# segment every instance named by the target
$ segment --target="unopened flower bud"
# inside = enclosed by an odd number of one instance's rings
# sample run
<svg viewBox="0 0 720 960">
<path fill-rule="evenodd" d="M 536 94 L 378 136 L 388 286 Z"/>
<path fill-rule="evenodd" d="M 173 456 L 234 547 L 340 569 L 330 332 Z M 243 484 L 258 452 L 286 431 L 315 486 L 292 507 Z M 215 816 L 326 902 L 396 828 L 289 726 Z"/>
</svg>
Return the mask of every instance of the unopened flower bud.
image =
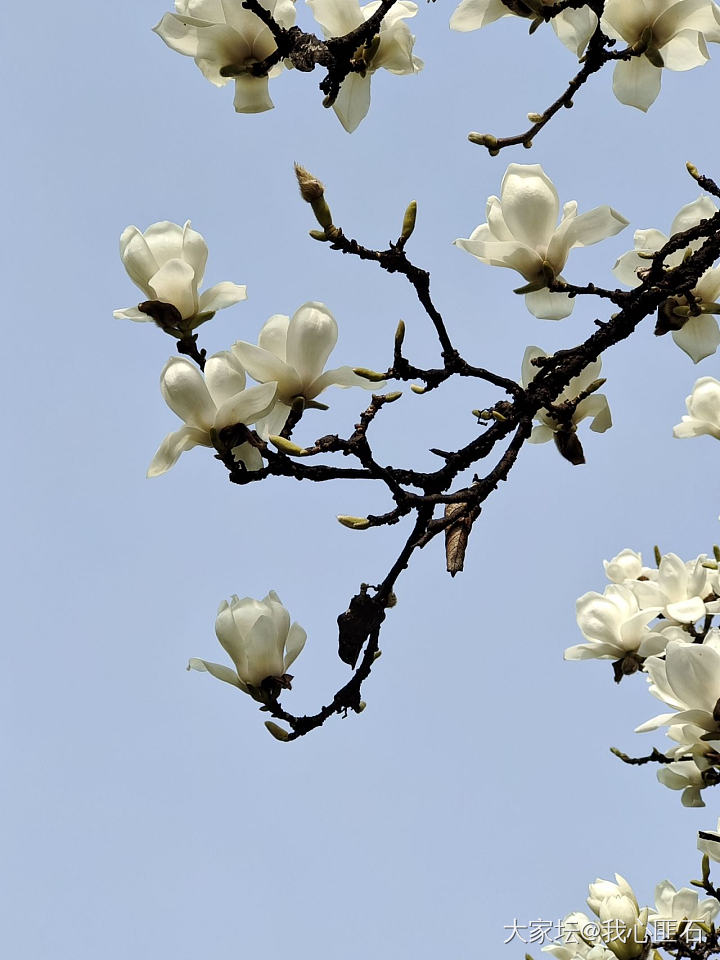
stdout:
<svg viewBox="0 0 720 960">
<path fill-rule="evenodd" d="M 398 350 L 403 345 L 406 329 L 404 321 L 401 319 L 398 323 L 396 330 L 395 337 L 395 346 Z"/>
<path fill-rule="evenodd" d="M 351 529 L 361 530 L 366 529 L 370 526 L 370 522 L 367 517 L 359 517 L 347 515 L 338 515 L 337 520 L 343 525 Z"/>
<path fill-rule="evenodd" d="M 404 241 L 408 240 L 414 231 L 416 221 L 417 209 L 417 205 L 416 201 L 411 201 L 406 210 L 404 216 L 400 239 Z"/>
<path fill-rule="evenodd" d="M 426 387 L 421 386 L 416 384 L 411 384 L 411 391 L 417 394 L 422 394 L 426 392 Z"/>
<path fill-rule="evenodd" d="M 279 741 L 284 742 L 288 740 L 290 735 L 289 731 L 286 730 L 272 721 L 265 721 L 265 726 L 272 736 Z"/>
<path fill-rule="evenodd" d="M 498 150 L 498 141 L 495 136 L 488 134 L 483 134 L 472 132 L 468 136 L 468 140 L 473 143 L 479 145 L 484 146 L 492 152 L 494 150 Z"/>
<path fill-rule="evenodd" d="M 294 167 L 302 199 L 309 203 L 323 197 L 324 193 L 324 185 L 307 170 L 295 162 Z"/>
<path fill-rule="evenodd" d="M 396 391 L 383 395 L 383 398 L 386 403 L 391 403 L 397 401 L 402 395 L 402 391 Z"/>
<path fill-rule="evenodd" d="M 528 121 L 534 124 L 541 122 L 543 118 L 541 114 L 534 112 L 532 112 L 527 114 Z"/>
<path fill-rule="evenodd" d="M 308 455 L 308 451 L 304 448 L 283 437 L 271 435 L 268 439 L 280 452 L 292 456 L 304 456 Z"/>
<path fill-rule="evenodd" d="M 372 382 L 380 382 L 385 380 L 386 374 L 377 372 L 363 367 L 352 368 L 354 373 Z"/>
<path fill-rule="evenodd" d="M 323 242 L 327 242 L 329 238 L 324 231 L 314 229 L 309 231 L 309 236 L 315 240 Z"/>
</svg>

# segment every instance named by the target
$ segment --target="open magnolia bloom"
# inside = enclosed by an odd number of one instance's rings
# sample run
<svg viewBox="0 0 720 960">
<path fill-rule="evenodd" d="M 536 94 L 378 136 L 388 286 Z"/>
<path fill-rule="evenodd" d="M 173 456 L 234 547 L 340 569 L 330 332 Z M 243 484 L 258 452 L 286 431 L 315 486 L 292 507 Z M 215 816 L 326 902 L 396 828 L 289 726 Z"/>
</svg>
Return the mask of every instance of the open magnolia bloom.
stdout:
<svg viewBox="0 0 720 960">
<path fill-rule="evenodd" d="M 363 63 L 363 68 L 358 72 L 352 72 L 343 80 L 333 108 L 345 130 L 353 132 L 368 112 L 370 103 L 370 76 L 379 69 L 383 68 L 396 75 L 406 75 L 416 73 L 423 67 L 423 61 L 413 55 L 412 51 L 415 40 L 404 20 L 417 15 L 417 5 L 409 0 L 397 0 L 381 21 L 378 37 L 367 46 L 360 47 L 355 54 L 355 58 Z M 316 21 L 322 26 L 325 38 L 344 36 L 359 27 L 373 15 L 380 6 L 379 0 L 375 0 L 361 7 L 358 0 L 307 0 Z"/>
<path fill-rule="evenodd" d="M 720 910 L 720 903 L 716 900 L 708 898 L 700 902 L 698 892 L 688 888 L 676 889 L 673 884 L 666 880 L 658 884 L 655 889 L 656 911 L 649 914 L 649 921 L 658 924 L 675 924 L 675 930 L 669 935 L 673 936 L 679 932 L 679 925 L 684 921 L 690 925 L 694 923 L 702 923 L 709 925 L 717 915 Z M 690 939 L 699 933 L 697 926 L 693 932 L 686 926 L 681 935 L 686 939 Z"/>
<path fill-rule="evenodd" d="M 246 299 L 246 286 L 227 281 L 219 283 L 199 294 L 198 288 L 202 282 L 208 254 L 207 244 L 201 234 L 192 229 L 189 220 L 182 227 L 172 222 L 163 221 L 153 224 L 143 233 L 136 226 L 128 226 L 120 237 L 120 255 L 130 279 L 142 290 L 148 300 L 159 301 L 173 305 L 191 329 L 212 316 L 215 311 Z M 115 310 L 112 316 L 137 321 L 152 321 L 152 316 L 135 308 Z"/>
<path fill-rule="evenodd" d="M 450 19 L 450 28 L 460 32 L 466 32 L 476 30 L 507 16 L 514 16 L 535 20 L 541 7 L 554 6 L 554 0 L 509 0 L 508 4 L 500 0 L 462 0 Z M 596 14 L 588 7 L 582 7 L 578 9 L 568 9 L 553 17 L 551 22 L 555 32 L 564 45 L 579 57 L 583 52 L 598 23 Z"/>
<path fill-rule="evenodd" d="M 720 697 L 720 651 L 717 636 L 700 644 L 669 641 L 664 657 L 650 657 L 645 664 L 650 683 L 649 689 L 652 694 L 672 708 L 674 712 L 656 716 L 638 727 L 636 732 L 645 732 L 669 725 L 693 725 L 720 738 L 720 709 L 717 704 Z M 693 733 L 691 728 L 682 732 L 686 735 Z"/>
<path fill-rule="evenodd" d="M 613 91 L 620 102 L 646 111 L 660 93 L 662 67 L 680 72 L 705 64 L 709 58 L 706 41 L 720 42 L 720 9 L 710 0 L 606 0 L 601 20 L 601 28 L 609 37 L 642 51 L 640 55 L 616 63 L 613 78 Z"/>
<path fill-rule="evenodd" d="M 291 624 L 289 614 L 274 591 L 270 591 L 262 602 L 248 597 L 240 599 L 234 594 L 229 604 L 224 601 L 219 607 L 215 625 L 217 638 L 232 660 L 235 668 L 195 658 L 189 659 L 188 668 L 208 672 L 216 678 L 237 687 L 257 699 L 262 699 L 260 689 L 270 681 L 268 692 L 277 694 L 281 688 L 289 688 L 291 679 L 286 672 L 303 649 L 306 639 L 306 631 L 295 622 Z"/>
<path fill-rule="evenodd" d="M 548 291 L 548 283 L 563 279 L 561 275 L 571 249 L 594 244 L 621 231 L 629 222 L 609 206 L 602 206 L 578 216 L 576 201 L 564 204 L 562 219 L 558 226 L 559 200 L 556 189 L 539 164 L 510 164 L 503 178 L 500 198 L 491 195 L 486 206 L 487 222 L 477 227 L 468 239 L 456 239 L 455 244 L 485 263 L 515 269 L 528 283 L 514 292 L 524 293 L 526 306 L 533 315 L 542 319 L 559 320 L 571 314 L 575 300 L 565 293 Z"/>
<path fill-rule="evenodd" d="M 277 384 L 269 383 L 245 389 L 245 374 L 238 360 L 230 352 L 221 352 L 206 359 L 204 376 L 189 359 L 173 357 L 168 360 L 161 374 L 161 392 L 168 405 L 184 422 L 184 426 L 164 438 L 148 469 L 147 476 L 154 477 L 163 474 L 175 464 L 182 453 L 198 445 L 213 447 L 212 433 L 225 427 L 241 423 L 249 425 L 266 416 L 275 404 Z M 235 460 L 244 463 L 247 469 L 256 470 L 262 468 L 262 459 L 258 450 L 246 441 L 232 449 Z"/>
<path fill-rule="evenodd" d="M 682 417 L 682 422 L 673 427 L 673 436 L 677 438 L 697 437 L 706 434 L 720 439 L 720 382 L 712 377 L 702 377 L 695 382 L 691 395 L 686 398 L 686 406 L 689 414 Z"/>
<path fill-rule="evenodd" d="M 669 299 L 660 306 L 658 314 L 659 318 L 656 333 L 661 334 L 670 331 L 676 344 L 696 363 L 715 352 L 720 341 L 720 333 L 714 312 L 720 312 L 720 305 L 716 302 L 720 294 L 720 267 L 710 267 L 702 274 L 692 292 L 695 303 L 691 309 L 685 296 Z M 621 256 L 613 268 L 614 275 L 623 283 L 631 287 L 640 285 L 638 271 L 647 270 L 650 265 L 648 257 L 660 250 L 670 238 L 657 229 L 636 230 L 634 237 L 635 249 Z M 671 224 L 670 237 L 685 231 L 718 213 L 718 208 L 709 197 L 704 196 L 681 208 Z M 684 257 L 702 247 L 704 240 L 700 239 L 666 257 L 663 262 L 668 269 L 681 265 Z"/>
<path fill-rule="evenodd" d="M 240 340 L 232 346 L 233 353 L 250 376 L 259 383 L 277 383 L 277 401 L 273 409 L 255 421 L 258 432 L 264 438 L 279 434 L 285 424 L 293 403 L 298 397 L 311 402 L 329 386 L 347 387 L 356 386 L 371 390 L 382 388 L 385 382 L 371 381 L 355 373 L 351 367 L 345 366 L 323 372 L 326 363 L 337 342 L 338 329 L 336 320 L 324 304 L 317 302 L 308 302 L 300 307 L 291 318 L 284 315 L 273 315 L 264 325 L 259 335 L 257 346 Z"/>
<path fill-rule="evenodd" d="M 575 463 L 583 463 L 582 451 L 575 433 L 577 425 L 586 418 L 592 418 L 590 429 L 595 432 L 603 433 L 613 425 L 607 398 L 595 391 L 578 402 L 565 419 L 561 420 L 544 407 L 535 414 L 537 425 L 533 427 L 529 443 L 543 443 L 553 439 L 563 456 Z M 599 359 L 587 365 L 578 376 L 574 377 L 552 405 L 560 408 L 565 402 L 573 401 L 598 380 L 603 362 Z M 542 369 L 532 363 L 533 359 L 549 356 L 537 346 L 528 346 L 523 357 L 521 376 L 521 384 L 525 389 Z"/>
<path fill-rule="evenodd" d="M 612 583 L 622 583 L 626 580 L 636 580 L 642 576 L 648 579 L 655 571 L 643 566 L 641 553 L 626 548 L 609 561 L 602 560 L 606 576 Z"/>
<path fill-rule="evenodd" d="M 268 92 L 268 79 L 277 76 L 283 69 L 283 63 L 275 64 L 265 76 L 254 76 L 250 71 L 253 65 L 262 61 L 278 48 L 269 28 L 252 12 L 244 8 L 240 0 L 175 0 L 176 13 L 167 13 L 153 29 L 170 48 L 181 54 L 192 57 L 206 78 L 216 86 L 222 86 L 235 79 L 235 111 L 241 113 L 257 113 L 269 110 L 274 106 Z M 280 26 L 288 28 L 294 25 L 296 13 L 293 0 L 261 0 L 262 5 L 269 11 Z"/>
<path fill-rule="evenodd" d="M 632 588 L 642 609 L 650 607 L 658 608 L 664 617 L 672 624 L 691 624 L 707 614 L 720 612 L 720 601 L 710 600 L 706 602 L 706 598 L 713 593 L 711 583 L 711 570 L 703 566 L 708 557 L 704 554 L 691 561 L 685 562 L 672 552 L 662 557 L 655 577 L 651 580 L 638 580 L 632 583 Z"/>
<path fill-rule="evenodd" d="M 615 660 L 623 658 L 630 652 L 642 658 L 661 653 L 668 642 L 665 636 L 648 628 L 648 623 L 658 615 L 660 608 L 649 608 L 641 609 L 631 587 L 623 584 L 610 584 L 603 593 L 588 592 L 576 601 L 576 613 L 578 625 L 588 643 L 570 647 L 564 653 L 565 660 L 581 660 L 594 658 Z"/>
<path fill-rule="evenodd" d="M 644 943 L 649 911 L 647 907 L 641 910 L 633 890 L 624 878 L 616 874 L 616 883 L 600 879 L 589 885 L 588 905 L 598 917 L 605 928 L 602 935 L 606 944 L 619 960 L 632 960 L 644 953 L 645 947 Z"/>
<path fill-rule="evenodd" d="M 614 960 L 614 954 L 609 950 L 600 936 L 600 928 L 596 921 L 592 920 L 585 914 L 581 912 L 575 912 L 566 916 L 559 924 L 560 938 L 553 943 L 541 948 L 543 952 L 548 952 L 558 960 Z"/>
<path fill-rule="evenodd" d="M 691 808 L 706 806 L 701 796 L 702 789 L 707 785 L 703 777 L 703 772 L 692 758 L 685 758 L 660 767 L 656 774 L 659 782 L 670 789 L 682 791 L 681 796 L 681 802 L 683 806 Z M 662 922 L 668 922 L 669 918 L 664 917 L 657 917 Z M 651 915 L 650 919 L 654 921 L 655 917 Z"/>
</svg>

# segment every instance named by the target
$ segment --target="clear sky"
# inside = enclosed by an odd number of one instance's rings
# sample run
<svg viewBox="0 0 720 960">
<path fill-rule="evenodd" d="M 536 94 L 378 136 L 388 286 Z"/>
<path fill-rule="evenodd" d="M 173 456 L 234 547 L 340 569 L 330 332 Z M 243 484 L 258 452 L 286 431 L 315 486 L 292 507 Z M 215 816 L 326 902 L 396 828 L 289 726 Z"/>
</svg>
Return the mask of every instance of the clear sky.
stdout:
<svg viewBox="0 0 720 960">
<path fill-rule="evenodd" d="M 439 541 L 430 545 L 401 580 L 361 716 L 334 720 L 305 740 L 286 746 L 271 740 L 251 699 L 185 667 L 188 657 L 223 658 L 212 629 L 217 604 L 232 593 L 260 597 L 273 587 L 309 635 L 288 703 L 304 713 L 326 702 L 347 674 L 335 656 L 336 619 L 359 583 L 383 577 L 402 530 L 351 533 L 333 518 L 387 508 L 381 490 L 336 483 L 315 487 L 279 480 L 234 489 L 207 449 L 190 451 L 167 476 L 147 481 L 144 472 L 161 438 L 179 424 L 158 393 L 158 377 L 173 344 L 154 327 L 113 320 L 111 311 L 139 300 L 117 257 L 117 238 L 126 225 L 190 219 L 210 245 L 207 280 L 247 283 L 249 300 L 219 314 L 201 333 L 209 353 L 255 337 L 265 319 L 313 299 L 327 303 L 341 326 L 336 362 L 381 368 L 389 361 L 396 321 L 405 318 L 411 359 L 436 360 L 430 326 L 404 282 L 310 240 L 311 214 L 298 197 L 291 164 L 297 159 L 324 180 L 337 224 L 371 247 L 396 238 L 409 199 L 420 207 L 409 256 L 432 271 L 435 299 L 468 359 L 515 377 L 527 343 L 552 350 L 573 345 L 593 330 L 593 304 L 583 303 L 561 324 L 536 320 L 511 292 L 516 276 L 480 264 L 450 244 L 477 227 L 509 161 L 542 163 L 564 200 L 613 205 L 632 222 L 625 233 L 572 256 L 565 274 L 572 281 L 611 284 L 610 268 L 639 226 L 667 229 L 678 208 L 699 195 L 684 161 L 718 177 L 716 106 L 718 59 L 688 74 L 664 74 L 662 94 L 647 116 L 615 102 L 608 72 L 595 78 L 528 151 L 518 147 L 495 158 L 465 141 L 468 130 L 512 134 L 559 93 L 576 62 L 548 28 L 530 38 L 514 18 L 469 35 L 450 34 L 448 0 L 421 6 L 413 25 L 425 70 L 416 77 L 375 76 L 370 114 L 351 137 L 320 103 L 319 75 L 285 74 L 270 85 L 276 110 L 256 117 L 234 115 L 231 89 L 217 90 L 149 30 L 167 8 L 150 0 L 80 1 L 6 10 L 1 92 L 6 140 L 0 159 L 5 215 L 1 239 L 6 295 L 3 330 L 5 435 L 3 567 L 4 664 L 0 702 L 4 773 L 0 945 L 11 960 L 220 960 L 261 955 L 272 960 L 523 957 L 523 944 L 504 945 L 505 925 L 582 909 L 588 880 L 621 872 L 645 903 L 666 876 L 679 886 L 699 874 L 694 832 L 715 826 L 720 794 L 708 790 L 706 811 L 687 811 L 650 769 L 625 768 L 607 752 L 610 743 L 637 754 L 662 738 L 632 734 L 633 727 L 658 711 L 641 677 L 614 687 L 608 664 L 563 664 L 562 650 L 580 640 L 573 613 L 576 596 L 605 585 L 601 561 L 630 546 L 651 558 L 653 543 L 690 559 L 718 541 L 717 446 L 713 440 L 675 441 L 671 435 L 696 376 L 719 374 L 717 356 L 697 366 L 648 325 L 603 361 L 615 427 L 586 441 L 587 466 L 571 467 L 548 446 L 525 449 L 510 481 L 489 501 L 473 533 L 464 573 L 450 581 Z M 471 409 L 497 400 L 497 392 L 462 383 L 428 398 L 406 394 L 378 423 L 377 448 L 393 464 L 430 464 L 427 447 L 460 444 L 475 434 Z M 336 390 L 330 412 L 308 415 L 300 440 L 350 428 L 368 395 Z"/>
</svg>

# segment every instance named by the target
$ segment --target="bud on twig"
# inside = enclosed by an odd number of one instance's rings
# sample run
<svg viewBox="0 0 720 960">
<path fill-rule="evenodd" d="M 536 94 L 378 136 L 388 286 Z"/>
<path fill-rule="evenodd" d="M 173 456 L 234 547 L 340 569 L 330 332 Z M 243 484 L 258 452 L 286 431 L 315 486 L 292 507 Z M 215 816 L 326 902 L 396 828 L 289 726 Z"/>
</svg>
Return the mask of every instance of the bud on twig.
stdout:
<svg viewBox="0 0 720 960">
<path fill-rule="evenodd" d="M 324 197 L 324 185 L 301 165 L 295 163 L 294 167 L 302 199 L 310 204 L 320 226 L 326 229 L 332 226 L 332 215 Z"/>
<path fill-rule="evenodd" d="M 359 517 L 347 515 L 338 515 L 337 520 L 343 525 L 351 529 L 361 530 L 366 529 L 370 526 L 370 522 L 367 517 Z"/>
<path fill-rule="evenodd" d="M 377 372 L 363 367 L 353 368 L 353 372 L 358 375 L 371 382 L 383 382 L 386 378 L 386 374 Z"/>
<path fill-rule="evenodd" d="M 406 210 L 404 216 L 400 239 L 403 243 L 408 240 L 412 234 L 415 228 L 417 211 L 417 205 L 416 201 L 411 201 Z"/>
<path fill-rule="evenodd" d="M 290 456 L 308 456 L 308 451 L 304 448 L 283 437 L 271 435 L 268 439 L 279 451 Z"/>
<path fill-rule="evenodd" d="M 285 742 L 289 739 L 290 733 L 286 730 L 277 724 L 269 720 L 265 722 L 265 726 L 272 736 L 278 741 Z"/>
</svg>

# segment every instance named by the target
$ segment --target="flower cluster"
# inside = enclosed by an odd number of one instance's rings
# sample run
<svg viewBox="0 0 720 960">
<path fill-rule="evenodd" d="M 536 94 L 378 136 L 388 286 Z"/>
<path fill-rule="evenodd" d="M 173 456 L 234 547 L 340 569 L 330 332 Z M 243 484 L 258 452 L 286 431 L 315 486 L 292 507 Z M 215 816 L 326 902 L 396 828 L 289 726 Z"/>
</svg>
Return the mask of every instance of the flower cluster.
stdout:
<svg viewBox="0 0 720 960">
<path fill-rule="evenodd" d="M 660 93 L 662 69 L 685 71 L 705 64 L 709 58 L 706 42 L 720 42 L 720 8 L 711 0 L 606 0 L 599 23 L 596 14 L 587 7 L 566 9 L 552 16 L 551 22 L 560 40 L 580 58 L 599 25 L 603 34 L 613 40 L 628 45 L 629 57 L 617 59 L 613 79 L 613 91 L 620 102 L 646 111 Z M 557 0 L 462 0 L 450 19 L 450 28 L 462 32 L 476 30 L 506 16 L 514 16 L 530 20 L 538 26 Z"/>
<path fill-rule="evenodd" d="M 720 901 L 708 898 L 701 901 L 697 892 L 688 887 L 677 889 L 668 879 L 658 883 L 655 889 L 655 909 L 640 906 L 632 888 L 622 876 L 615 874 L 615 882 L 599 879 L 589 885 L 588 905 L 599 920 L 592 919 L 582 912 L 570 913 L 560 924 L 560 941 L 542 948 L 558 960 L 632 960 L 647 953 L 653 932 L 658 940 L 681 938 L 689 943 L 701 940 L 708 935 L 710 925 L 720 910 Z M 716 850 L 720 858 L 720 843 Z"/>
<path fill-rule="evenodd" d="M 673 433 L 676 438 L 687 438 L 708 435 L 720 439 L 720 381 L 708 376 L 698 379 L 693 388 L 691 395 L 686 398 L 687 415 L 682 417 L 682 422 L 673 428 Z"/>
<path fill-rule="evenodd" d="M 687 806 L 703 806 L 700 790 L 717 782 L 720 740 L 720 629 L 712 625 L 712 618 L 720 612 L 720 578 L 717 561 L 702 555 L 687 563 L 672 553 L 660 557 L 656 569 L 644 566 L 641 555 L 627 548 L 604 565 L 610 583 L 602 594 L 591 591 L 577 600 L 577 622 L 586 642 L 569 648 L 564 652 L 567 660 L 612 659 L 616 680 L 640 670 L 647 674 L 650 692 L 671 709 L 636 728 L 639 733 L 666 727 L 672 745 L 665 754 L 668 761 L 658 772 L 658 780 L 671 789 L 682 790 L 682 803 Z"/>
</svg>

